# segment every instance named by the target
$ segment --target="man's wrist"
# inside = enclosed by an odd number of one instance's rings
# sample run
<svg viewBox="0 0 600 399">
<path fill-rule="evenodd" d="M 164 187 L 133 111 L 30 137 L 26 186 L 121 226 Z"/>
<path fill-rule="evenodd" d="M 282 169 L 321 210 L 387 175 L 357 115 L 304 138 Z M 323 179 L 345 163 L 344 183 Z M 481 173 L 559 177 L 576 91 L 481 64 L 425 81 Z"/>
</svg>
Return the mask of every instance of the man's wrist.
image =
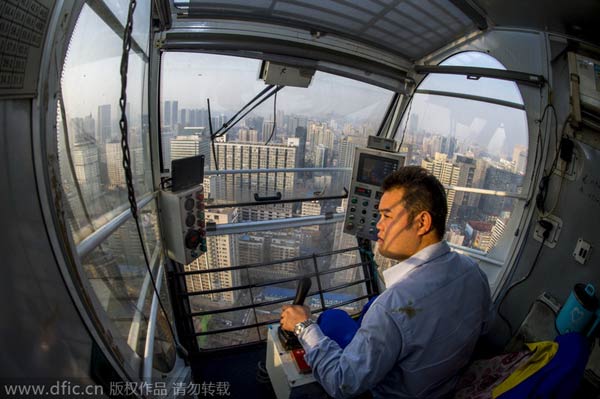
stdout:
<svg viewBox="0 0 600 399">
<path fill-rule="evenodd" d="M 294 327 L 294 334 L 297 336 L 301 335 L 302 333 L 309 325 L 314 324 L 315 324 L 313 320 L 309 318 L 305 320 L 296 324 Z"/>
</svg>

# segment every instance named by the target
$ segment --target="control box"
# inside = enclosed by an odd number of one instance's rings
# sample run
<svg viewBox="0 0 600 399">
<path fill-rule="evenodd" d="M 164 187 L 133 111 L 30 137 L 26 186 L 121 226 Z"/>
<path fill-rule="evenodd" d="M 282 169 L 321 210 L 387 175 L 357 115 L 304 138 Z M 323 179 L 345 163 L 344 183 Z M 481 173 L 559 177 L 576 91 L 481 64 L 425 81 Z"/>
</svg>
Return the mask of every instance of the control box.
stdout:
<svg viewBox="0 0 600 399">
<path fill-rule="evenodd" d="M 376 241 L 378 232 L 376 225 L 379 219 L 378 205 L 383 194 L 381 187 L 384 179 L 390 174 L 398 170 L 405 162 L 405 156 L 395 153 L 374 149 L 356 147 L 354 163 L 344 226 L 345 233 Z"/>
<path fill-rule="evenodd" d="M 168 256 L 175 261 L 184 264 L 189 264 L 207 250 L 206 235 L 204 190 L 202 184 L 176 192 L 166 190 L 160 191 L 161 220 Z"/>
</svg>

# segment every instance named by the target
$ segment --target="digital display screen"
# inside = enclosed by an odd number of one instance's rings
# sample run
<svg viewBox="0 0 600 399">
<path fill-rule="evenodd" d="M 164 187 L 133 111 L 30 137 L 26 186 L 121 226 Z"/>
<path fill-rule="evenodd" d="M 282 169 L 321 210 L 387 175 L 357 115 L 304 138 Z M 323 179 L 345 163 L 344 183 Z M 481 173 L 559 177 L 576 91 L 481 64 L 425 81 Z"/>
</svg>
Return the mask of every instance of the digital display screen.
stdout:
<svg viewBox="0 0 600 399">
<path fill-rule="evenodd" d="M 371 192 L 373 192 L 369 189 L 368 189 L 361 187 L 357 187 L 359 186 L 355 187 L 355 194 L 362 196 L 369 197 L 371 196 Z"/>
<path fill-rule="evenodd" d="M 363 153 L 360 155 L 356 180 L 362 183 L 377 186 L 381 186 L 385 177 L 392 173 L 398 169 L 398 160 Z"/>
</svg>

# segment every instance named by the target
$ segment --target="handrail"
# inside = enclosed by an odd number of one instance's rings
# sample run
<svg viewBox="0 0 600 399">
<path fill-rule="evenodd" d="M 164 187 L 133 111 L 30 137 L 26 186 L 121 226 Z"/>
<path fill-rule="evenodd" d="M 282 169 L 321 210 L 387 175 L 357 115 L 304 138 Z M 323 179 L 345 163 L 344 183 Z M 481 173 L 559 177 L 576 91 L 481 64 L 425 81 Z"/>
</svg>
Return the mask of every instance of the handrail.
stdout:
<svg viewBox="0 0 600 399">
<path fill-rule="evenodd" d="M 81 259 L 88 255 L 97 247 L 107 239 L 107 238 L 132 217 L 130 208 L 127 209 L 96 230 L 80 242 L 77 246 L 77 252 L 80 258 Z M 157 191 L 146 195 L 137 202 L 138 209 L 143 208 L 155 198 Z"/>
<path fill-rule="evenodd" d="M 206 236 L 216 236 L 230 234 L 237 234 L 260 231 L 266 231 L 290 228 L 295 228 L 309 226 L 342 222 L 345 217 L 345 213 L 337 213 L 333 214 L 329 214 L 313 216 L 307 216 L 260 221 L 255 221 L 238 223 L 220 224 L 215 225 L 213 230 L 207 230 Z"/>
<path fill-rule="evenodd" d="M 245 169 L 223 170 L 204 170 L 204 176 L 221 175 L 244 174 L 271 173 L 284 173 L 307 172 L 351 172 L 353 168 L 345 167 L 323 167 L 319 168 L 276 168 L 254 169 Z"/>
</svg>

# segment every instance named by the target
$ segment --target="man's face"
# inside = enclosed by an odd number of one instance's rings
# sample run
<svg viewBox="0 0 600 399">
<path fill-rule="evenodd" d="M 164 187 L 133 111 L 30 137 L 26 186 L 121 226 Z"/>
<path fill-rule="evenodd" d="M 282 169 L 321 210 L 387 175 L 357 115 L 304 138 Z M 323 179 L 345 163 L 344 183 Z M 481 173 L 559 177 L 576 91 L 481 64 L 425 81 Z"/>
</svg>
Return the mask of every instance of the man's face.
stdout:
<svg viewBox="0 0 600 399">
<path fill-rule="evenodd" d="M 413 223 L 409 218 L 409 213 L 403 205 L 404 189 L 399 188 L 384 192 L 379 205 L 380 219 L 376 226 L 378 230 L 378 250 L 383 256 L 400 261 L 404 260 L 416 253 L 419 246 L 420 239 L 417 233 L 417 223 Z"/>
</svg>

